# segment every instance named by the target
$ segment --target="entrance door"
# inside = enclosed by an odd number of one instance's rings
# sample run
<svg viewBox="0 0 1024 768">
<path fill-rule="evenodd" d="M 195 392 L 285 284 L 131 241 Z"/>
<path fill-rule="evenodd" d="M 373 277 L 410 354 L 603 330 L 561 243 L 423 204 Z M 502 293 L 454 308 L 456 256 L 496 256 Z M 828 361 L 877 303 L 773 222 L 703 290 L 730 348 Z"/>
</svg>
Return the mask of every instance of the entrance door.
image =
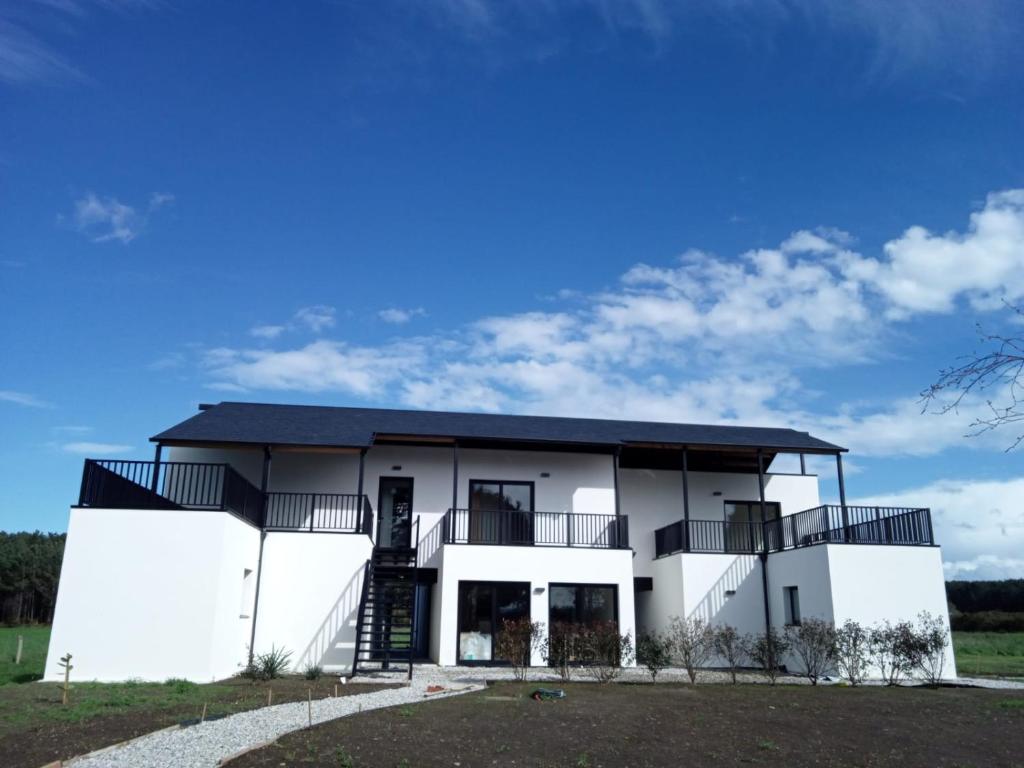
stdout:
<svg viewBox="0 0 1024 768">
<path fill-rule="evenodd" d="M 391 477 L 381 477 L 378 504 L 378 519 L 377 546 L 385 548 L 407 548 L 411 546 L 410 536 L 411 532 L 413 493 L 413 478 Z"/>
</svg>

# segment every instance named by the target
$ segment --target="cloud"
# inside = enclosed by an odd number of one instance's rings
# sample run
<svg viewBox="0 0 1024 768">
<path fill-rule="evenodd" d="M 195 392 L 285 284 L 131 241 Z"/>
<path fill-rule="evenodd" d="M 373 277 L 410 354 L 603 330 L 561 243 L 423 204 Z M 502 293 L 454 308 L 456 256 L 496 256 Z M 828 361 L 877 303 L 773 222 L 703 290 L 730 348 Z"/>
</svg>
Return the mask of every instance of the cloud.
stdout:
<svg viewBox="0 0 1024 768">
<path fill-rule="evenodd" d="M 251 328 L 249 332 L 252 336 L 263 339 L 274 339 L 281 335 L 287 329 L 282 325 L 262 325 Z"/>
<path fill-rule="evenodd" d="M 65 452 L 84 455 L 104 455 L 127 452 L 132 450 L 132 446 L 123 444 L 115 444 L 107 443 L 82 441 L 84 442 L 71 442 L 60 446 Z"/>
<path fill-rule="evenodd" d="M 31 394 L 27 393 L 8 390 L 0 390 L 0 401 L 12 403 L 26 407 L 39 408 L 51 408 L 51 404 Z"/>
<path fill-rule="evenodd" d="M 141 213 L 131 206 L 123 203 L 112 197 L 102 198 L 89 191 L 85 196 L 75 201 L 70 223 L 76 230 L 96 243 L 116 241 L 126 245 L 140 235 L 146 225 L 151 214 L 173 202 L 173 195 L 162 193 L 154 193 L 145 211 Z"/>
<path fill-rule="evenodd" d="M 1003 579 L 1024 577 L 1024 560 L 1021 556 L 1020 545 L 1024 538 L 1024 507 L 1019 503 L 1024 497 L 1024 477 L 1002 480 L 944 479 L 923 486 L 887 494 L 879 494 L 850 502 L 856 504 L 931 507 L 936 541 L 943 549 L 943 559 L 947 578 Z"/>
<path fill-rule="evenodd" d="M 323 305 L 315 305 L 308 307 L 302 308 L 297 311 L 294 317 L 295 321 L 306 326 L 315 333 L 334 326 L 336 311 L 334 307 Z"/>
<path fill-rule="evenodd" d="M 406 324 L 415 317 L 420 316 L 425 316 L 426 312 L 423 308 L 419 307 L 411 309 L 388 308 L 378 312 L 378 317 L 385 322 L 397 325 Z"/>
<path fill-rule="evenodd" d="M 795 230 L 775 248 L 759 248 L 728 259 L 692 249 L 666 265 L 639 263 L 624 272 L 618 284 L 594 295 L 572 294 L 560 306 L 514 314 L 483 317 L 446 332 L 395 339 L 378 346 L 358 346 L 331 339 L 280 349 L 219 348 L 208 352 L 203 363 L 212 386 L 281 391 L 338 392 L 373 400 L 417 407 L 796 427 L 868 455 L 931 455 L 963 442 L 972 421 L 988 407 L 981 399 L 965 398 L 957 414 L 924 415 L 915 396 L 880 404 L 832 403 L 813 409 L 818 394 L 803 384 L 800 377 L 813 370 L 835 371 L 885 360 L 887 343 L 905 319 L 934 309 L 911 309 L 898 291 L 887 291 L 889 273 L 906 269 L 899 247 L 885 247 L 877 257 L 856 252 L 852 236 L 836 229 Z M 964 243 L 981 234 L 990 245 L 999 230 L 1006 241 L 997 257 L 1012 265 L 1018 254 L 1015 196 L 1000 192 L 972 217 L 966 232 L 930 238 L 925 245 L 945 254 L 949 242 Z M 944 287 L 953 308 L 962 296 L 978 311 L 996 307 L 980 295 L 972 248 L 957 248 L 944 267 Z M 1013 296 L 1019 275 L 1017 270 L 992 266 L 984 295 Z M 320 332 L 334 323 L 334 310 L 328 307 L 310 307 L 296 314 L 296 321 Z M 979 448 L 991 448 L 998 439 L 990 435 L 968 443 Z"/>
</svg>

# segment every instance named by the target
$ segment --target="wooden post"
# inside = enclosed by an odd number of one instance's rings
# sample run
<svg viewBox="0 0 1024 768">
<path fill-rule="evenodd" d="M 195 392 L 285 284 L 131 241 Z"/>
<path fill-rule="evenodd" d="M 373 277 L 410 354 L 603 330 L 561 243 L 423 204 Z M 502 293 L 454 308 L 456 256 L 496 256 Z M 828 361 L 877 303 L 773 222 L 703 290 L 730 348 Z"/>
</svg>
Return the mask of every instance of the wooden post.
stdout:
<svg viewBox="0 0 1024 768">
<path fill-rule="evenodd" d="M 204 722 L 207 712 L 207 706 L 208 706 L 206 702 L 204 702 L 201 715 L 200 722 Z"/>
<path fill-rule="evenodd" d="M 312 689 L 308 687 L 308 711 L 309 727 L 312 727 Z"/>
<path fill-rule="evenodd" d="M 272 704 L 272 688 L 268 687 L 268 692 L 267 690 L 268 695 L 267 700 L 267 706 L 271 706 Z"/>
<path fill-rule="evenodd" d="M 71 662 L 72 655 L 68 653 L 60 659 L 59 664 L 64 670 L 64 681 L 62 691 L 62 704 L 67 706 L 69 699 L 69 682 L 70 672 L 73 667 L 70 662 Z"/>
<path fill-rule="evenodd" d="M 19 666 L 21 661 L 23 650 L 23 636 L 18 634 L 17 641 L 17 645 L 14 664 Z"/>
<path fill-rule="evenodd" d="M 335 683 L 334 688 L 334 697 L 337 698 L 338 696 L 338 687 L 337 683 Z"/>
</svg>

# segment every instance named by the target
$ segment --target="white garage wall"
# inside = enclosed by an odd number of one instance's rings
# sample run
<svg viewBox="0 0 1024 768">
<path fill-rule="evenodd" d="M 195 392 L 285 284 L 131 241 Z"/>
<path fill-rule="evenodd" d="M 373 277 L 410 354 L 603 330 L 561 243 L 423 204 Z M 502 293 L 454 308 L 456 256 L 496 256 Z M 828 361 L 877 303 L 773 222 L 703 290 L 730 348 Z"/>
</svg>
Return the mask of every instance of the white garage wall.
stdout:
<svg viewBox="0 0 1024 768">
<path fill-rule="evenodd" d="M 307 664 L 321 665 L 326 671 L 341 672 L 350 670 L 355 646 L 357 614 L 361 595 L 364 566 L 373 548 L 368 536 L 352 534 L 270 532 L 265 538 L 254 651 L 262 654 L 274 646 L 292 651 L 291 664 L 293 671 L 301 672 Z"/>
<path fill-rule="evenodd" d="M 531 617 L 533 621 L 542 622 L 546 633 L 549 621 L 549 587 L 550 583 L 615 584 L 618 589 L 619 627 L 622 634 L 629 633 L 635 639 L 636 635 L 631 554 L 628 550 L 537 549 L 528 547 L 449 545 L 443 548 L 443 567 L 439 575 L 440 611 L 437 641 L 440 665 L 453 665 L 457 663 L 458 582 L 463 581 L 494 581 L 527 582 L 531 583 Z M 543 655 L 539 651 L 533 658 L 533 665 L 544 665 Z"/>
<path fill-rule="evenodd" d="M 48 680 L 62 677 L 56 661 L 67 652 L 72 653 L 72 679 L 110 681 L 133 679 L 156 680 L 178 677 L 204 682 L 229 677 L 245 662 L 251 622 L 251 606 L 245 603 L 244 572 L 257 569 L 259 531 L 227 513 L 83 508 L 72 508 L 45 675 Z"/>
</svg>

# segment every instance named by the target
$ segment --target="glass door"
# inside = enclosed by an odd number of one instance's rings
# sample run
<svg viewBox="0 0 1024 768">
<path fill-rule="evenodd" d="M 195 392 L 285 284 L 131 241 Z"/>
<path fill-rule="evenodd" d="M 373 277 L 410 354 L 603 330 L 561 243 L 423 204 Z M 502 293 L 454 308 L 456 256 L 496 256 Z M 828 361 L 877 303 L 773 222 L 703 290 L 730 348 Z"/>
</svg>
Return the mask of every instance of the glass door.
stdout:
<svg viewBox="0 0 1024 768">
<path fill-rule="evenodd" d="M 391 477 L 381 477 L 378 504 L 378 519 L 377 546 L 385 548 L 406 548 L 411 546 L 411 532 L 413 493 L 413 478 Z"/>
<path fill-rule="evenodd" d="M 493 481 L 471 480 L 469 486 L 470 511 L 469 528 L 469 543 L 528 545 L 534 544 L 533 514 L 534 506 L 534 486 L 532 482 L 516 481 Z"/>
</svg>

